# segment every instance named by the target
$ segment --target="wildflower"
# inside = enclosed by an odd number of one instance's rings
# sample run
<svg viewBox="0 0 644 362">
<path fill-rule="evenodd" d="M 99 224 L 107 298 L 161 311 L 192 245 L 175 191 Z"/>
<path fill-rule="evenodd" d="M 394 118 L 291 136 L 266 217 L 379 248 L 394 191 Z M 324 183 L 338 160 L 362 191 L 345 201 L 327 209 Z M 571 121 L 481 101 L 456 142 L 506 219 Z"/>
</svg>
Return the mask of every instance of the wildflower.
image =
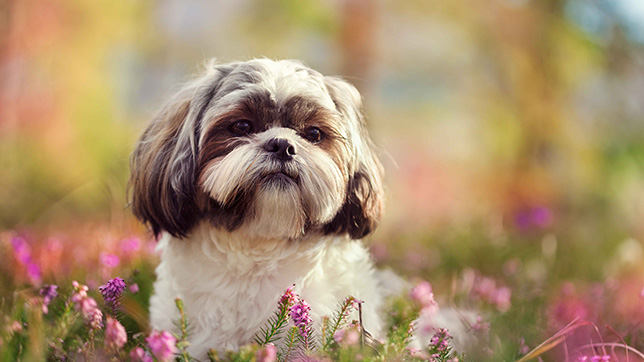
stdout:
<svg viewBox="0 0 644 362">
<path fill-rule="evenodd" d="M 521 338 L 519 342 L 520 342 L 519 347 L 519 351 L 521 355 L 523 355 L 527 354 L 530 350 L 530 349 L 525 342 L 525 338 Z"/>
<path fill-rule="evenodd" d="M 31 262 L 31 248 L 24 237 L 15 237 L 11 239 L 11 244 L 14 250 L 14 255 L 21 264 L 26 265 Z"/>
<path fill-rule="evenodd" d="M 270 343 L 268 343 L 261 348 L 257 351 L 256 358 L 257 362 L 273 362 L 277 360 L 277 350 L 274 344 Z"/>
<path fill-rule="evenodd" d="M 148 354 L 146 353 L 144 349 L 140 347 L 136 347 L 130 352 L 129 357 L 130 358 L 132 362 L 153 362 L 153 358 Z"/>
<path fill-rule="evenodd" d="M 511 299 L 512 291 L 507 287 L 501 287 L 496 290 L 493 295 L 493 304 L 495 304 L 497 308 L 500 312 L 505 312 L 510 309 L 511 303 Z"/>
<path fill-rule="evenodd" d="M 117 267 L 120 263 L 120 259 L 116 254 L 101 253 L 99 256 L 100 261 L 102 265 L 108 268 L 113 268 Z"/>
<path fill-rule="evenodd" d="M 312 320 L 310 316 L 310 307 L 307 302 L 303 300 L 300 300 L 292 306 L 291 305 L 290 312 L 290 316 L 294 323 L 296 327 L 298 327 L 300 335 L 305 338 L 307 338 L 309 334 L 311 327 Z"/>
<path fill-rule="evenodd" d="M 27 264 L 27 275 L 32 284 L 36 285 L 40 284 L 41 280 L 41 270 L 38 264 L 34 263 L 35 262 L 31 262 Z"/>
<path fill-rule="evenodd" d="M 39 290 L 39 294 L 43 297 L 42 300 L 42 309 L 44 314 L 48 314 L 48 306 L 53 298 L 55 298 L 58 294 L 57 290 L 59 286 L 55 285 L 45 285 Z"/>
<path fill-rule="evenodd" d="M 139 287 L 137 283 L 134 283 L 129 286 L 130 293 L 135 294 L 139 292 Z"/>
<path fill-rule="evenodd" d="M 78 281 L 73 281 L 74 292 L 71 298 L 72 302 L 74 302 L 76 310 L 80 310 L 86 323 L 90 325 L 91 328 L 96 329 L 102 328 L 102 319 L 103 315 L 100 309 L 98 309 L 96 301 L 87 295 L 88 287 L 77 282 Z"/>
<path fill-rule="evenodd" d="M 131 237 L 123 240 L 119 243 L 121 251 L 126 255 L 130 255 L 134 254 L 141 249 L 141 241 L 139 238 L 135 237 Z"/>
<path fill-rule="evenodd" d="M 108 316 L 106 320 L 105 335 L 105 342 L 109 349 L 110 348 L 116 350 L 120 349 L 127 341 L 127 334 L 124 328 L 119 321 L 115 319 Z"/>
<path fill-rule="evenodd" d="M 120 304 L 119 300 L 122 294 L 126 287 L 124 280 L 118 277 L 109 280 L 105 285 L 100 286 L 99 289 L 105 301 L 107 307 L 115 313 L 119 308 Z"/>
<path fill-rule="evenodd" d="M 415 287 L 411 289 L 410 294 L 410 298 L 420 305 L 424 313 L 433 314 L 439 310 L 438 305 L 434 299 L 434 296 L 430 282 L 424 281 L 420 281 Z"/>
<path fill-rule="evenodd" d="M 446 352 L 449 346 L 449 341 L 452 337 L 445 328 L 440 328 L 436 329 L 436 333 L 432 337 L 430 340 L 430 347 L 437 352 Z"/>
<path fill-rule="evenodd" d="M 347 319 L 353 310 L 358 310 L 360 304 L 364 303 L 364 301 L 359 300 L 352 296 L 346 298 L 344 304 L 348 306 L 345 310 L 343 314 L 343 318 Z"/>
<path fill-rule="evenodd" d="M 153 331 L 150 335 L 146 340 L 148 344 L 153 355 L 160 361 L 168 361 L 172 360 L 174 355 L 178 352 L 178 348 L 176 346 L 176 338 L 170 333 L 166 331 Z"/>
<path fill-rule="evenodd" d="M 31 247 L 24 237 L 15 237 L 11 239 L 11 243 L 14 250 L 14 255 L 19 263 L 26 267 L 27 275 L 29 279 L 32 284 L 36 285 L 40 284 L 41 280 L 41 270 L 38 264 L 33 261 L 31 255 Z"/>
<path fill-rule="evenodd" d="M 299 300 L 299 296 L 293 291 L 294 285 L 292 285 L 292 286 L 286 289 L 286 290 L 280 299 L 279 304 L 279 305 L 284 306 L 290 306 L 297 302 Z"/>
<path fill-rule="evenodd" d="M 406 347 L 406 349 L 410 356 L 421 359 L 426 360 L 428 359 L 428 355 L 423 350 L 416 348 L 410 347 Z"/>
<path fill-rule="evenodd" d="M 89 320 L 89 324 L 92 329 L 101 329 L 103 326 L 102 320 L 103 316 L 103 314 L 101 310 L 97 308 L 96 308 L 91 311 L 91 314 L 88 319 Z"/>
<path fill-rule="evenodd" d="M 548 227 L 552 224 L 553 218 L 553 214 L 551 209 L 545 206 L 539 206 L 537 207 L 527 208 L 518 212 L 515 216 L 515 223 L 518 228 L 523 231 L 527 231 L 534 228 L 539 229 L 543 229 Z"/>
<path fill-rule="evenodd" d="M 13 323 L 11 325 L 11 332 L 16 333 L 21 332 L 23 329 L 22 324 L 18 321 L 13 321 Z"/>
<path fill-rule="evenodd" d="M 335 332 L 333 339 L 339 344 L 346 346 L 352 346 L 358 344 L 360 337 L 359 327 L 356 323 L 352 323 L 352 324 L 346 327 Z"/>
<path fill-rule="evenodd" d="M 484 322 L 481 316 L 479 314 L 476 319 L 476 324 L 475 322 L 472 326 L 473 330 L 477 331 L 481 331 L 485 332 L 489 331 L 490 325 L 490 323 L 488 322 Z"/>
</svg>

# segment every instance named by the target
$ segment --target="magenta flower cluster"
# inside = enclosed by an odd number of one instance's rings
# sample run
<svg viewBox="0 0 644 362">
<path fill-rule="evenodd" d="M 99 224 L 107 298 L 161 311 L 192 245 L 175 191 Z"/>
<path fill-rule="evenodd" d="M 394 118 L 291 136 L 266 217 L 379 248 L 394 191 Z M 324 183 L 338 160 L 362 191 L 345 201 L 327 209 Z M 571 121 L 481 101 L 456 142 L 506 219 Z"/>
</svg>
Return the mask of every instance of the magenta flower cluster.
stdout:
<svg viewBox="0 0 644 362">
<path fill-rule="evenodd" d="M 300 336 L 304 338 L 310 337 L 312 320 L 310 316 L 310 312 L 311 308 L 307 302 L 301 299 L 292 305 L 290 309 L 289 314 L 295 326 L 298 328 Z"/>
<path fill-rule="evenodd" d="M 445 328 L 436 329 L 436 333 L 432 337 L 429 344 L 431 348 L 435 351 L 439 353 L 446 352 L 449 347 L 449 341 L 452 337 Z M 432 356 L 435 357 L 437 356 Z"/>
<path fill-rule="evenodd" d="M 120 298 L 123 292 L 126 288 L 126 284 L 122 278 L 116 277 L 107 282 L 107 283 L 99 287 L 99 289 L 105 301 L 105 303 L 109 310 L 115 313 L 119 309 L 120 305 Z"/>
</svg>

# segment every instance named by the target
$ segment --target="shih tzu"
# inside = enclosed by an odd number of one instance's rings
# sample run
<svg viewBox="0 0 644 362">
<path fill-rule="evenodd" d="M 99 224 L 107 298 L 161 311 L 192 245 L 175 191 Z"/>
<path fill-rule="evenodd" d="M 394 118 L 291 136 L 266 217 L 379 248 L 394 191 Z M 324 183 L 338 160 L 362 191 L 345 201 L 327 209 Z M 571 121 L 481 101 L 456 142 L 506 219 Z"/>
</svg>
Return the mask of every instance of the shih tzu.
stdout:
<svg viewBox="0 0 644 362">
<path fill-rule="evenodd" d="M 291 285 L 311 306 L 314 321 L 332 313 L 338 302 L 350 295 L 363 301 L 363 328 L 380 337 L 382 329 L 379 312 L 382 296 L 369 253 L 359 240 L 373 231 L 380 219 L 383 207 L 382 168 L 367 133 L 361 107 L 361 97 L 356 88 L 340 78 L 324 76 L 296 61 L 259 59 L 245 62 L 207 65 L 206 72 L 185 85 L 163 109 L 143 133 L 132 156 L 131 205 L 136 217 L 148 224 L 159 240 L 161 259 L 150 304 L 151 324 L 154 329 L 173 330 L 178 316 L 174 300 L 182 297 L 191 327 L 189 352 L 200 359 L 211 349 L 235 349 L 249 342 L 274 311 L 280 295 Z"/>
</svg>

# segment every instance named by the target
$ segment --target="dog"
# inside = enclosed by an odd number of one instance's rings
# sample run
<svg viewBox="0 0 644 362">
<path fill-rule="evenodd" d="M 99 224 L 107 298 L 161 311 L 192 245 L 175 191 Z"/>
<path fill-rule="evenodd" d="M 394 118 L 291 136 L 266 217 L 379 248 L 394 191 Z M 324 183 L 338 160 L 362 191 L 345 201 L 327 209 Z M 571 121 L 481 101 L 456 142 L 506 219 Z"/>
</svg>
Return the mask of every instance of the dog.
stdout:
<svg viewBox="0 0 644 362">
<path fill-rule="evenodd" d="M 149 226 L 159 241 L 160 262 L 150 304 L 151 327 L 157 330 L 175 330 L 179 314 L 175 305 L 175 297 L 183 300 L 190 329 L 188 353 L 203 359 L 209 349 L 234 350 L 251 341 L 275 310 L 280 296 L 291 285 L 311 307 L 311 318 L 319 324 L 348 295 L 363 301 L 363 327 L 377 338 L 382 336 L 383 328 L 379 312 L 383 297 L 370 255 L 360 240 L 376 229 L 383 211 L 383 168 L 367 132 L 360 94 L 355 87 L 339 77 L 325 76 L 297 61 L 256 59 L 225 64 L 209 63 L 203 73 L 187 83 L 162 109 L 140 137 L 131 159 L 131 207 L 135 216 Z"/>
</svg>

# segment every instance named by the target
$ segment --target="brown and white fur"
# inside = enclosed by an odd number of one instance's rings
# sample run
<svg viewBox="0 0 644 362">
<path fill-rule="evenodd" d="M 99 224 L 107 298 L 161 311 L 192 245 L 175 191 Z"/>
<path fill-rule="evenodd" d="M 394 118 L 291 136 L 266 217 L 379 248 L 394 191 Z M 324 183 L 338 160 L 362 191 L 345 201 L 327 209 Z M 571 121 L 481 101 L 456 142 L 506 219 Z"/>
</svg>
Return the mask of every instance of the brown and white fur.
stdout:
<svg viewBox="0 0 644 362">
<path fill-rule="evenodd" d="M 376 228 L 383 209 L 382 168 L 366 131 L 359 92 L 341 78 L 324 76 L 296 61 L 259 59 L 226 64 L 209 63 L 204 74 L 186 84 L 163 109 L 143 133 L 132 156 L 130 188 L 134 215 L 151 227 L 159 242 L 161 258 L 150 306 L 151 324 L 154 329 L 173 330 L 178 314 L 174 301 L 177 296 L 183 299 L 191 327 L 189 352 L 198 358 L 204 358 L 208 349 L 235 349 L 249 342 L 275 309 L 279 295 L 291 285 L 312 306 L 312 318 L 319 323 L 323 315 L 330 315 L 340 300 L 351 295 L 363 301 L 364 327 L 378 338 L 382 328 L 378 312 L 382 297 L 368 252 L 359 240 Z"/>
</svg>

